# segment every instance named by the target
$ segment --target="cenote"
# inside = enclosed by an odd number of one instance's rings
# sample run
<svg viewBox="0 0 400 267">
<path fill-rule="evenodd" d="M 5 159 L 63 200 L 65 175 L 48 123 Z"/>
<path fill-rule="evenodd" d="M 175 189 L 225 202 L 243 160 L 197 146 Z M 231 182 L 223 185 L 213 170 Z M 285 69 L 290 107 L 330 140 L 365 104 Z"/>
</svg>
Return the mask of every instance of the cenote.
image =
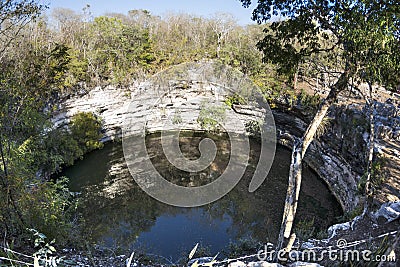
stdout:
<svg viewBox="0 0 400 267">
<path fill-rule="evenodd" d="M 250 139 L 251 151 L 250 160 L 243 178 L 232 191 L 216 202 L 198 208 L 180 208 L 167 205 L 155 200 L 140 189 L 130 174 L 124 160 L 121 143 L 107 143 L 103 149 L 92 152 L 60 174 L 69 178 L 71 191 L 80 192 L 80 211 L 84 220 L 84 238 L 92 244 L 104 249 L 128 253 L 134 250 L 143 253 L 154 254 L 175 260 L 187 255 L 197 242 L 212 256 L 219 252 L 227 251 L 229 244 L 233 244 L 246 240 L 252 240 L 261 243 L 269 242 L 276 243 L 282 216 L 290 162 L 291 151 L 284 147 L 278 146 L 272 167 L 265 182 L 253 193 L 248 193 L 248 186 L 258 161 L 261 145 L 254 139 Z M 162 152 L 160 134 L 151 134 L 146 137 L 146 145 L 153 164 L 162 176 L 176 184 L 183 186 L 197 186 L 209 183 L 223 172 L 229 159 L 230 145 L 227 136 L 215 135 L 199 132 L 187 132 L 180 135 L 180 149 L 189 158 L 195 159 L 199 157 L 198 144 L 205 137 L 212 138 L 215 142 L 218 150 L 216 159 L 208 168 L 198 173 L 189 173 L 177 169 L 169 164 Z M 335 218 L 342 214 L 340 206 L 323 181 L 309 167 L 303 166 L 303 181 L 297 215 L 297 226 L 308 224 L 307 231 L 326 231 L 327 227 L 336 222 Z"/>
</svg>

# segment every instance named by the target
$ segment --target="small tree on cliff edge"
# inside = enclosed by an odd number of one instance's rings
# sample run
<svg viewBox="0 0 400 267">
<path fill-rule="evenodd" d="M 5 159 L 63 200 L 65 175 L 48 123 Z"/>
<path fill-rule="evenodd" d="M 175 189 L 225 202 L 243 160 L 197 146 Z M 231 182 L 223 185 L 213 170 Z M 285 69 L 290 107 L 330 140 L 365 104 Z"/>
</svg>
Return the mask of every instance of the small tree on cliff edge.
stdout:
<svg viewBox="0 0 400 267">
<path fill-rule="evenodd" d="M 286 74 L 294 74 L 298 68 L 299 64 L 312 57 L 322 55 L 329 60 L 335 60 L 340 65 L 336 80 L 330 87 L 330 92 L 321 104 L 314 118 L 301 138 L 294 141 L 289 183 L 280 233 L 278 243 L 279 250 L 290 236 L 298 200 L 301 181 L 301 164 L 306 151 L 313 139 L 317 129 L 331 105 L 337 100 L 339 93 L 347 89 L 350 84 L 370 83 L 380 85 L 392 90 L 399 84 L 400 58 L 400 6 L 397 0 L 384 0 L 380 1 L 370 0 L 259 0 L 254 10 L 252 19 L 260 23 L 269 21 L 272 16 L 281 16 L 283 20 L 272 23 L 269 29 L 265 30 L 265 38 L 258 43 L 258 48 L 264 52 L 264 60 L 277 64 Z M 245 8 L 251 6 L 252 0 L 239 0 Z M 290 241 L 287 248 L 290 248 Z"/>
</svg>

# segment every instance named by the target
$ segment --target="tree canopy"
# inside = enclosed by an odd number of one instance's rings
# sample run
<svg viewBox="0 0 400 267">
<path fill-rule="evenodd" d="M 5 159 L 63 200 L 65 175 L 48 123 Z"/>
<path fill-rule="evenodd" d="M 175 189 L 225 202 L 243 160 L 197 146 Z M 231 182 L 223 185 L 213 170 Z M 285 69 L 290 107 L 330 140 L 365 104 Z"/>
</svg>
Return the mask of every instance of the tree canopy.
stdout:
<svg viewBox="0 0 400 267">
<path fill-rule="evenodd" d="M 318 54 L 328 54 L 328 60 L 340 59 L 341 69 L 347 71 L 360 82 L 376 82 L 383 85 L 389 89 L 393 89 L 400 83 L 398 75 L 400 63 L 400 6 L 396 0 L 379 1 L 367 0 L 259 0 L 253 12 L 253 19 L 259 23 L 266 22 L 274 19 L 269 29 L 265 30 L 265 37 L 258 43 L 258 47 L 264 52 L 264 59 L 279 64 L 282 70 L 292 74 L 299 64 L 311 56 Z M 253 2 L 248 0 L 240 0 L 246 8 Z M 272 16 L 281 16 L 282 20 L 277 20 Z"/>
</svg>

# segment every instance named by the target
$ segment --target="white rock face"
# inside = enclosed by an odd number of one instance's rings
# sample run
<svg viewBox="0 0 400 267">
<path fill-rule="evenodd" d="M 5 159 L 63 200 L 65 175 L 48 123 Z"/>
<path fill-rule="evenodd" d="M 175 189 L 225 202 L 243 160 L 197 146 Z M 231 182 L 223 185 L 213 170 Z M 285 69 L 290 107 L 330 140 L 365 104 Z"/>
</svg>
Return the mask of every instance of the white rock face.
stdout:
<svg viewBox="0 0 400 267">
<path fill-rule="evenodd" d="M 350 222 L 344 222 L 346 223 L 337 224 L 333 225 L 328 228 L 328 233 L 330 238 L 332 238 L 337 235 L 338 232 L 343 231 L 349 230 L 351 225 L 350 226 Z"/>
<path fill-rule="evenodd" d="M 292 267 L 301 267 L 299 266 L 306 267 L 322 267 L 322 266 L 316 263 L 299 262 L 298 262 L 296 262 L 287 266 Z"/>
<path fill-rule="evenodd" d="M 72 97 L 61 104 L 61 108 L 53 116 L 52 121 L 55 127 L 62 127 L 68 125 L 73 115 L 79 112 L 91 112 L 100 117 L 103 122 L 104 137 L 102 141 L 106 142 L 122 136 L 121 128 L 125 126 L 129 122 L 129 128 L 125 127 L 126 134 L 138 134 L 143 132 L 142 125 L 146 124 L 146 129 L 151 132 L 163 130 L 173 129 L 177 127 L 189 130 L 202 130 L 197 120 L 203 102 L 208 102 L 213 101 L 217 104 L 223 104 L 225 97 L 230 92 L 222 88 L 218 88 L 209 86 L 200 88 L 198 84 L 194 83 L 187 88 L 174 88 L 168 92 L 161 92 L 148 83 L 144 83 L 130 89 L 120 89 L 113 87 L 100 88 L 100 87 L 95 88 L 86 95 L 79 97 Z M 228 131 L 244 134 L 244 127 L 245 123 L 251 120 L 257 120 L 266 113 L 264 110 L 250 106 L 236 106 L 241 112 L 237 113 L 227 108 L 225 121 L 232 121 L 232 116 L 242 121 L 242 125 L 227 124 Z M 173 125 L 174 115 L 178 109 L 182 121 L 182 125 Z"/>
<path fill-rule="evenodd" d="M 251 262 L 244 266 L 251 267 L 283 267 L 283 266 L 277 263 L 271 263 L 264 261 L 261 261 L 257 262 Z"/>
<path fill-rule="evenodd" d="M 55 127 L 64 127 L 69 123 L 73 115 L 79 112 L 92 112 L 101 118 L 103 123 L 104 135 L 103 141 L 108 141 L 121 136 L 121 126 L 123 122 L 123 118 L 126 114 L 129 106 L 132 93 L 135 89 L 119 89 L 112 87 L 100 88 L 102 87 L 97 87 L 84 96 L 78 96 L 72 97 L 61 104 L 59 111 L 53 116 L 52 121 Z"/>
<path fill-rule="evenodd" d="M 400 218 L 400 202 L 398 201 L 396 202 L 389 202 L 382 205 L 379 210 L 374 213 L 373 215 L 376 221 L 377 220 L 383 220 L 386 222 L 391 222 Z"/>
</svg>

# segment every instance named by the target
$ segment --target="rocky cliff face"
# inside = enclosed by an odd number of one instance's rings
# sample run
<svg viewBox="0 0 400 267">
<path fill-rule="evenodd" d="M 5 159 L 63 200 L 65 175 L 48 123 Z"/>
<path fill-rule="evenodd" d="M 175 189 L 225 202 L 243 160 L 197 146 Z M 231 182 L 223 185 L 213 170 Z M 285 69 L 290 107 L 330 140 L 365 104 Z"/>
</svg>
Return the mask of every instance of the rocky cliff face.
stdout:
<svg viewBox="0 0 400 267">
<path fill-rule="evenodd" d="M 382 188 L 377 194 L 376 199 L 380 203 L 391 202 L 400 200 L 400 95 L 395 96 L 395 98 L 389 99 L 383 103 L 377 103 L 376 108 L 377 112 L 376 125 L 376 131 L 377 141 L 375 144 L 375 152 L 385 158 L 384 170 L 386 173 L 386 181 L 383 183 Z"/>
<path fill-rule="evenodd" d="M 334 149 L 328 140 L 318 140 L 313 141 L 306 153 L 305 161 L 327 184 L 330 189 L 334 194 L 345 211 L 350 211 L 359 203 L 359 197 L 357 194 L 357 183 L 359 179 L 359 175 L 353 170 L 351 165 Z M 297 117 L 293 113 L 289 114 L 281 111 L 273 111 L 273 112 L 278 134 L 278 139 L 281 144 L 291 147 L 290 135 L 300 137 L 305 130 L 307 126 L 306 122 Z"/>
<path fill-rule="evenodd" d="M 122 125 L 124 116 L 125 116 L 132 97 L 132 92 L 135 92 L 135 89 L 123 89 L 111 87 L 101 88 L 102 87 L 97 87 L 86 94 L 82 95 L 71 96 L 59 104 L 59 109 L 53 116 L 52 121 L 55 127 L 66 127 L 72 119 L 72 116 L 79 112 L 91 112 L 100 117 L 103 123 L 103 132 L 104 136 L 102 140 L 104 142 L 110 141 L 121 136 L 121 125 Z"/>
<path fill-rule="evenodd" d="M 399 201 L 400 199 L 400 140 L 400 97 L 396 95 L 387 95 L 386 99 L 383 92 L 380 101 L 375 103 L 375 139 L 374 148 L 375 158 L 383 158 L 383 165 L 381 171 L 385 177 L 385 180 L 377 194 L 375 199 L 378 205 L 390 201 Z M 329 116 L 332 117 L 332 121 L 329 132 L 321 138 L 325 142 L 335 151 L 340 154 L 344 161 L 348 162 L 354 172 L 360 177 L 364 174 L 367 163 L 367 157 L 368 143 L 370 132 L 369 111 L 363 102 L 352 101 L 348 99 L 331 109 Z"/>
<path fill-rule="evenodd" d="M 210 97 L 219 102 L 223 101 L 229 93 L 221 88 L 213 86 L 199 89 L 198 84 L 176 84 L 173 91 L 161 92 L 155 89 L 149 84 L 136 85 L 129 89 L 121 89 L 110 87 L 103 88 L 97 87 L 85 95 L 72 97 L 60 104 L 60 108 L 53 118 L 53 123 L 58 127 L 66 126 L 74 114 L 78 112 L 92 112 L 102 118 L 103 122 L 104 142 L 121 138 L 122 134 L 121 128 L 127 119 L 139 122 L 130 128 L 131 133 L 140 133 L 144 130 L 140 126 L 145 119 L 148 128 L 152 131 L 161 130 L 165 125 L 165 121 L 173 119 L 171 113 L 173 109 L 179 108 L 179 115 L 185 123 L 185 129 L 199 130 L 200 126 L 197 121 L 202 100 Z M 305 160 L 326 182 L 341 204 L 345 211 L 351 211 L 359 201 L 359 195 L 357 191 L 357 185 L 366 165 L 366 152 L 369 133 L 369 125 L 368 116 L 363 103 L 339 103 L 331 109 L 329 115 L 332 119 L 327 133 L 313 142 L 308 150 Z M 398 101 L 377 102 L 376 129 L 377 140 L 375 146 L 376 152 L 388 158 L 389 162 L 388 167 L 390 175 L 388 182 L 384 184 L 380 200 L 382 202 L 399 200 L 399 182 L 400 172 L 397 168 L 400 154 L 400 114 Z M 300 136 L 305 130 L 307 125 L 302 114 L 294 112 L 290 113 L 278 110 L 273 110 L 278 139 L 280 143 L 290 147 L 290 136 Z M 245 123 L 260 118 L 260 113 L 253 107 L 235 106 L 232 113 Z"/>
</svg>

